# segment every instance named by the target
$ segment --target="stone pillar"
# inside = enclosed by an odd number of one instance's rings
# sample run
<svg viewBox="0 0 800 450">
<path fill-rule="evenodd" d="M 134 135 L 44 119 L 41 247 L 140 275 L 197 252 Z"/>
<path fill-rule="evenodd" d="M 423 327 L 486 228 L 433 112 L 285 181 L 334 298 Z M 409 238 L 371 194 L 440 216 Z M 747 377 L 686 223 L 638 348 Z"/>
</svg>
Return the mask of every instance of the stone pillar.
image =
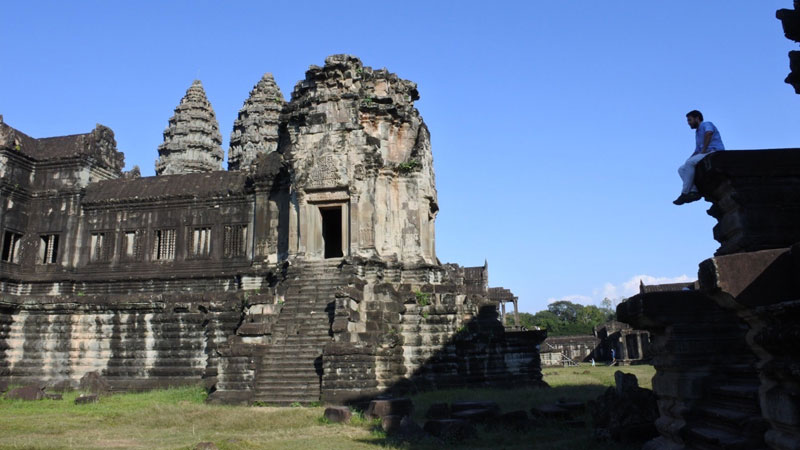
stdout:
<svg viewBox="0 0 800 450">
<path fill-rule="evenodd" d="M 270 232 L 270 216 L 272 212 L 270 211 L 269 190 L 262 188 L 256 188 L 255 193 L 255 204 L 254 219 L 251 228 L 253 230 L 252 235 L 254 247 L 253 261 L 257 263 L 266 261 L 268 259 Z"/>
<path fill-rule="evenodd" d="M 642 333 L 637 331 L 636 335 L 637 339 L 636 339 L 638 354 L 638 359 L 644 359 L 644 355 L 642 341 Z"/>
<path fill-rule="evenodd" d="M 623 331 L 620 332 L 619 343 L 622 345 L 618 345 L 618 355 L 617 359 L 622 361 L 629 360 L 628 354 L 629 356 L 627 345 L 627 334 Z"/>
<path fill-rule="evenodd" d="M 513 301 L 514 307 L 514 315 L 515 325 L 518 329 L 520 327 L 520 323 L 518 307 L 518 299 L 514 297 Z"/>
<path fill-rule="evenodd" d="M 501 309 L 501 322 L 505 328 L 506 324 L 505 317 L 506 313 L 505 302 L 502 301 L 498 303 Z"/>
<path fill-rule="evenodd" d="M 784 33 L 787 39 L 792 40 L 796 42 L 800 42 L 800 2 L 794 0 L 794 10 L 786 9 L 781 9 L 776 12 L 776 16 L 782 23 Z M 800 94 L 800 51 L 795 50 L 789 52 L 790 66 L 791 72 L 784 81 L 793 86 L 797 94 Z"/>
</svg>

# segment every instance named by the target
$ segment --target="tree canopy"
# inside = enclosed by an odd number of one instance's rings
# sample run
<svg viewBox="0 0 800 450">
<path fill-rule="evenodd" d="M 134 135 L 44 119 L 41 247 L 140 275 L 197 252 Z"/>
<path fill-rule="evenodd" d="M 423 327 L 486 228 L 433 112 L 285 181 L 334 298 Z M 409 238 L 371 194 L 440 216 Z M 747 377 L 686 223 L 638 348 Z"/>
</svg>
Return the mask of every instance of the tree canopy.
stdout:
<svg viewBox="0 0 800 450">
<path fill-rule="evenodd" d="M 611 308 L 612 302 L 605 298 L 601 307 L 593 305 L 584 306 L 565 300 L 557 301 L 550 304 L 547 309 L 533 314 L 523 312 L 519 313 L 520 325 L 528 329 L 547 329 L 550 336 L 557 336 L 587 334 L 592 334 L 594 327 L 615 318 L 615 311 Z M 513 314 L 506 314 L 506 325 L 514 325 Z"/>
</svg>

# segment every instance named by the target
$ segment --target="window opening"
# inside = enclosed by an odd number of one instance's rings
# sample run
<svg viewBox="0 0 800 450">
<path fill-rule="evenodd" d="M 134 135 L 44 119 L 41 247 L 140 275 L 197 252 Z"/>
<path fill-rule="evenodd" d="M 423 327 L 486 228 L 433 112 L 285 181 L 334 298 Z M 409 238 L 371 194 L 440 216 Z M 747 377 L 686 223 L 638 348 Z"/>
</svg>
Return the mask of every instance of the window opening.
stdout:
<svg viewBox="0 0 800 450">
<path fill-rule="evenodd" d="M 132 231 L 125 231 L 122 238 L 121 252 L 125 259 L 130 260 L 141 260 L 140 239 L 141 235 L 140 231 L 130 230 Z"/>
<path fill-rule="evenodd" d="M 2 262 L 19 263 L 20 243 L 23 235 L 12 231 L 6 231 L 4 236 L 2 252 Z"/>
<path fill-rule="evenodd" d="M 58 254 L 58 247 L 59 235 L 56 234 L 40 235 L 39 260 L 40 264 L 53 264 L 57 262 Z"/>
<path fill-rule="evenodd" d="M 194 257 L 208 257 L 210 254 L 211 227 L 204 227 L 202 228 L 194 228 L 189 235 L 189 243 L 190 255 Z"/>
<path fill-rule="evenodd" d="M 153 254 L 153 260 L 173 260 L 175 253 L 175 229 L 164 229 L 160 230 L 155 230 Z"/>
<path fill-rule="evenodd" d="M 90 262 L 108 262 L 112 253 L 112 245 L 113 241 L 110 234 L 105 232 L 99 232 L 90 234 Z"/>
<path fill-rule="evenodd" d="M 227 258 L 244 256 L 245 252 L 246 233 L 247 227 L 246 225 L 230 225 L 225 227 L 223 247 L 224 247 L 224 256 Z"/>
</svg>

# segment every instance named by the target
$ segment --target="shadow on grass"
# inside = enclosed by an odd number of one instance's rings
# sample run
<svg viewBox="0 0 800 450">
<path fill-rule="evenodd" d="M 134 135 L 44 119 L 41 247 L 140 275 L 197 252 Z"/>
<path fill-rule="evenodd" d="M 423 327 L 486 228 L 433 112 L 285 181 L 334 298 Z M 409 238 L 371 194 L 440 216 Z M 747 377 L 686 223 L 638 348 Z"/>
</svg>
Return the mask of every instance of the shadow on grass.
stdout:
<svg viewBox="0 0 800 450">
<path fill-rule="evenodd" d="M 528 449 L 559 450 L 594 449 L 599 450 L 626 449 L 639 449 L 642 444 L 625 444 L 609 441 L 599 441 L 595 439 L 590 414 L 586 411 L 575 416 L 570 422 L 557 420 L 531 419 L 528 425 L 521 427 L 506 426 L 502 424 L 491 426 L 477 425 L 477 437 L 459 442 L 444 441 L 431 437 L 404 441 L 391 436 L 386 436 L 379 427 L 373 427 L 373 438 L 356 440 L 362 443 L 389 448 L 415 449 L 469 448 L 474 449 Z M 495 401 L 500 407 L 502 413 L 523 410 L 531 417 L 531 407 L 555 403 L 560 400 L 585 402 L 595 399 L 606 391 L 609 385 L 592 383 L 550 387 L 454 389 L 425 392 L 411 396 L 415 407 L 412 417 L 418 425 L 425 424 L 425 414 L 432 403 L 449 403 L 467 401 Z M 566 378 L 572 375 L 568 368 L 562 375 L 555 374 L 556 382 L 563 382 L 557 377 Z"/>
</svg>

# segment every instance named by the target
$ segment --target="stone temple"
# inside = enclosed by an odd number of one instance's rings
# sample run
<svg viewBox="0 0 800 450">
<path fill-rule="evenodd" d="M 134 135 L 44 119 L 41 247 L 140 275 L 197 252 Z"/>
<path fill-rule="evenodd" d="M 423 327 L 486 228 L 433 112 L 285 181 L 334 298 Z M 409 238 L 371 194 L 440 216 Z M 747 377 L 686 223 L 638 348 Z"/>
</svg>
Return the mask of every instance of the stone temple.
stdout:
<svg viewBox="0 0 800 450">
<path fill-rule="evenodd" d="M 117 151 L 113 131 L 101 125 L 86 134 L 36 139 L 0 121 L 0 226 L 2 242 L 0 269 L 0 382 L 76 383 L 85 373 L 98 371 L 118 390 L 203 382 L 212 391 L 211 402 L 350 402 L 381 394 L 439 387 L 542 384 L 538 347 L 546 332 L 505 330 L 498 318 L 497 303 L 488 296 L 488 265 L 472 268 L 440 263 L 436 256 L 434 222 L 439 209 L 428 130 L 413 102 L 419 98 L 416 85 L 383 69 L 374 70 L 350 55 L 327 57 L 324 67 L 311 66 L 287 103 L 271 75 L 265 75 L 252 90 L 232 127 L 227 172 L 224 168 L 219 125 L 200 81 L 194 81 L 168 121 L 153 177 L 140 177 L 137 170 L 123 173 L 124 155 Z"/>
</svg>

